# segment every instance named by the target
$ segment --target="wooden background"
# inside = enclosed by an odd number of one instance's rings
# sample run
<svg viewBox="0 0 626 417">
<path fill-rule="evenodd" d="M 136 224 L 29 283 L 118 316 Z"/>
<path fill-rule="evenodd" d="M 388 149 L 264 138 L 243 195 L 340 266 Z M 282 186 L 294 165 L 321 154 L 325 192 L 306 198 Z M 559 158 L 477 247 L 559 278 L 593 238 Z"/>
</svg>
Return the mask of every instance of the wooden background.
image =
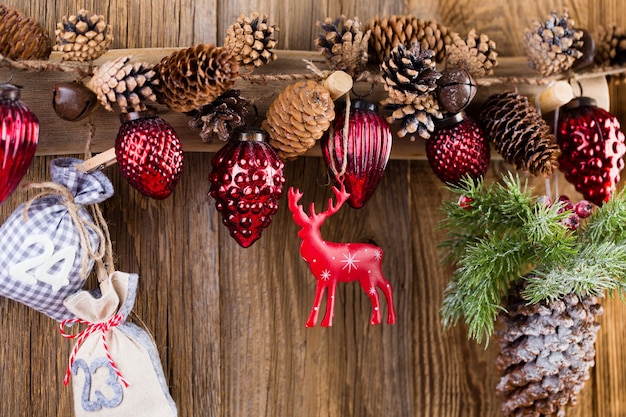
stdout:
<svg viewBox="0 0 626 417">
<path fill-rule="evenodd" d="M 333 328 L 304 328 L 313 297 L 315 281 L 298 254 L 299 240 L 285 201 L 261 240 L 244 250 L 230 238 L 207 194 L 211 153 L 187 153 L 184 176 L 171 198 L 161 202 L 145 198 L 125 183 L 114 166 L 105 170 L 114 183 L 116 195 L 103 205 L 113 238 L 118 270 L 140 274 L 140 289 L 134 310 L 153 333 L 180 416 L 248 417 L 253 416 L 451 416 L 499 416 L 499 401 L 493 392 L 498 379 L 494 371 L 495 343 L 486 348 L 467 341 L 464 327 L 442 333 L 438 310 L 451 270 L 440 265 L 436 244 L 444 238 L 436 228 L 441 200 L 449 197 L 424 160 L 392 160 L 374 198 L 360 211 L 346 207 L 326 223 L 322 232 L 327 240 L 373 242 L 385 249 L 384 273 L 394 286 L 398 324 L 369 326 L 370 301 L 356 283 L 339 286 Z M 475 26 L 497 40 L 502 55 L 521 55 L 521 32 L 535 18 L 544 18 L 549 11 L 567 6 L 579 25 L 593 30 L 600 24 L 626 24 L 620 0 L 529 1 L 435 0 L 384 1 L 374 0 L 312 1 L 123 0 L 75 1 L 12 0 L 6 2 L 37 18 L 52 31 L 60 17 L 83 7 L 107 16 L 115 31 L 114 48 L 177 47 L 202 42 L 222 42 L 226 28 L 240 13 L 267 12 L 280 28 L 279 46 L 286 49 L 312 49 L 316 21 L 328 16 L 359 16 L 364 22 L 378 14 L 409 13 L 436 19 L 462 33 Z M 3 394 L 0 416 L 72 416 L 72 391 L 61 384 L 72 343 L 59 336 L 55 321 L 7 299 L 0 299 L 0 374 Z M 626 333 L 626 309 L 620 300 L 607 300 L 598 339 L 596 365 L 577 406 L 567 415 L 610 417 L 626 415 L 626 354 L 623 349 Z M 308 156 L 286 164 L 287 186 L 295 185 L 304 191 L 303 201 L 314 200 L 319 207 L 329 194 L 323 160 Z M 52 155 L 38 155 L 25 180 L 47 180 L 47 165 Z M 4 220 L 27 196 L 20 190 L 0 206 L 0 221 Z M 626 109 L 622 87 L 612 87 L 613 111 L 623 119 Z M 489 175 L 491 181 L 505 166 L 494 160 Z M 570 186 L 564 190 L 577 200 Z"/>
</svg>

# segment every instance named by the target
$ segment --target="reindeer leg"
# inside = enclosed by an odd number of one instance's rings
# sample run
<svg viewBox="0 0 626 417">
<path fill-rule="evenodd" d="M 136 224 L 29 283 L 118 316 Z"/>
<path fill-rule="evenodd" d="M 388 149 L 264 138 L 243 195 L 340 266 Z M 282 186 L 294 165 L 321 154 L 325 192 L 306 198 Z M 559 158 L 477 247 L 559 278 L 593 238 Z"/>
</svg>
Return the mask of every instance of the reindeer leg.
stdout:
<svg viewBox="0 0 626 417">
<path fill-rule="evenodd" d="M 375 325 L 380 324 L 381 320 L 380 305 L 379 295 L 373 282 L 369 280 L 363 280 L 359 281 L 364 292 L 368 295 L 371 301 L 372 307 L 372 314 L 370 320 L 370 324 Z"/>
<path fill-rule="evenodd" d="M 324 283 L 318 279 L 315 296 L 312 308 L 308 319 L 306 323 L 306 327 L 314 327 L 316 324 L 320 306 L 321 300 L 325 287 Z"/>
<path fill-rule="evenodd" d="M 392 288 L 391 284 L 385 279 L 383 278 L 377 285 L 383 292 L 386 298 L 388 314 L 387 315 L 387 324 L 394 324 L 396 320 L 396 314 L 394 305 L 393 301 Z"/>
<path fill-rule="evenodd" d="M 325 327 L 332 326 L 332 321 L 334 313 L 334 306 L 335 296 L 337 283 L 336 281 L 328 284 L 328 289 L 326 305 L 326 312 L 321 324 L 321 326 Z"/>
</svg>

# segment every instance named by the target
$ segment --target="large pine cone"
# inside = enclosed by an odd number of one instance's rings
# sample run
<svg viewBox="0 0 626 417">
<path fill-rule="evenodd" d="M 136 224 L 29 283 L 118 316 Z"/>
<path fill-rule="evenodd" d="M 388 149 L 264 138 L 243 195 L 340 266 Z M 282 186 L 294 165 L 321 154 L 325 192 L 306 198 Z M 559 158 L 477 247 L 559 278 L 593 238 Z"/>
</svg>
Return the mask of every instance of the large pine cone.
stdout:
<svg viewBox="0 0 626 417">
<path fill-rule="evenodd" d="M 343 71 L 353 76 L 363 71 L 368 61 L 368 44 L 371 31 L 363 32 L 361 29 L 361 24 L 358 18 L 350 19 L 346 19 L 344 15 L 334 20 L 328 18 L 323 22 L 317 22 L 322 31 L 318 35 L 315 41 L 315 45 L 329 62 L 330 66 L 333 70 Z"/>
<path fill-rule="evenodd" d="M 177 51 L 162 59 L 155 67 L 160 82 L 157 92 L 157 99 L 159 103 L 167 105 L 171 109 L 178 112 L 188 112 L 211 102 L 233 86 L 239 74 L 239 65 L 234 56 L 225 48 L 209 44 L 199 44 L 195 46 Z"/>
<path fill-rule="evenodd" d="M 496 43 L 483 33 L 479 34 L 473 28 L 468 34 L 465 40 L 458 35 L 452 35 L 453 41 L 447 48 L 446 53 L 446 63 L 450 66 L 464 68 L 474 77 L 478 78 L 493 74 L 494 68 L 497 64 L 497 58 Z"/>
<path fill-rule="evenodd" d="M 486 136 L 492 142 L 505 161 L 536 176 L 550 177 L 558 167 L 559 148 L 549 127 L 534 107 L 530 105 L 527 98 L 515 92 L 510 91 L 492 95 L 484 104 L 480 116 Z"/>
<path fill-rule="evenodd" d="M 223 141 L 227 141 L 236 129 L 245 125 L 245 118 L 248 114 L 247 105 L 247 100 L 240 96 L 240 90 L 229 90 L 214 101 L 197 109 L 192 115 L 194 117 L 188 122 L 191 128 L 201 129 L 200 138 L 206 143 L 210 143 L 217 139 Z"/>
<path fill-rule="evenodd" d="M 540 22 L 536 21 L 533 30 L 527 29 L 524 34 L 525 47 L 530 66 L 545 76 L 559 74 L 570 69 L 573 65 L 576 59 L 582 56 L 581 52 L 583 32 L 579 30 L 574 29 L 574 22 L 569 17 L 567 11 L 560 17 L 553 11 L 550 17 L 546 22 Z"/>
<path fill-rule="evenodd" d="M 113 111 L 112 104 L 117 104 L 123 113 L 131 111 L 142 111 L 146 110 L 145 100 L 156 101 L 154 90 L 159 81 L 151 64 L 143 63 L 128 63 L 130 56 L 124 56 L 107 62 L 97 69 L 87 86 L 96 93 L 98 99 L 106 110 Z"/>
<path fill-rule="evenodd" d="M 276 47 L 277 41 L 274 37 L 274 33 L 279 29 L 274 25 L 269 25 L 267 21 L 268 15 L 261 16 L 255 12 L 251 18 L 241 14 L 234 24 L 228 27 L 224 46 L 237 60 L 242 66 L 252 66 L 257 67 L 276 59 L 278 55 L 271 49 Z"/>
<path fill-rule="evenodd" d="M 263 122 L 262 127 L 270 136 L 270 143 L 277 151 L 280 157 L 284 159 L 293 159 L 305 153 L 321 138 L 335 117 L 334 104 L 329 93 L 324 87 L 312 80 L 299 81 L 286 87 L 271 104 L 266 114 L 266 118 Z"/>
<path fill-rule="evenodd" d="M 502 409 L 505 416 L 543 416 L 548 417 L 565 416 L 565 410 L 567 406 L 576 404 L 578 394 L 590 376 L 589 371 L 594 366 L 596 336 L 599 326 L 596 319 L 602 312 L 602 307 L 595 296 L 580 297 L 572 293 L 556 301 L 530 304 L 520 296 L 517 291 L 513 291 L 507 299 L 506 311 L 499 314 L 498 321 L 500 327 L 496 333 L 500 348 L 496 366 L 501 378 L 496 390 L 503 398 Z"/>
<path fill-rule="evenodd" d="M 45 60 L 49 58 L 52 50 L 52 42 L 46 30 L 39 22 L 24 15 L 21 11 L 6 5 L 0 5 L 0 53 L 7 58 L 15 60 Z"/>
<path fill-rule="evenodd" d="M 370 45 L 379 62 L 382 62 L 396 45 L 401 44 L 409 46 L 416 42 L 419 43 L 422 49 L 429 49 L 433 51 L 436 62 L 443 62 L 446 51 L 446 45 L 451 44 L 453 32 L 446 27 L 434 21 L 421 19 L 408 15 L 403 15 L 397 16 L 395 15 L 388 18 L 381 19 L 377 17 L 370 22 L 369 27 L 371 31 Z"/>
<path fill-rule="evenodd" d="M 95 60 L 106 52 L 113 40 L 113 37 L 111 25 L 107 24 L 103 16 L 95 14 L 90 16 L 87 10 L 81 9 L 77 15 L 64 16 L 61 22 L 57 23 L 57 27 L 55 31 L 56 37 L 56 44 L 53 50 L 63 52 L 62 60 L 79 61 L 88 61 Z"/>
</svg>

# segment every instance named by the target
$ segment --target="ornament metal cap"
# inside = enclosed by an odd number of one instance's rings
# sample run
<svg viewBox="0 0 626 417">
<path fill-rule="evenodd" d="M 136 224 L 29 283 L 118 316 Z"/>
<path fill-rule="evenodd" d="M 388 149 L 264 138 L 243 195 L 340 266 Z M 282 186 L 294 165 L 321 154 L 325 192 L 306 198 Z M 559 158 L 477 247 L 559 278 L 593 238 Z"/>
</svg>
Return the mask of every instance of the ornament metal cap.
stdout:
<svg viewBox="0 0 626 417">
<path fill-rule="evenodd" d="M 436 124 L 437 128 L 441 128 L 439 129 L 450 127 L 457 124 L 461 122 L 465 119 L 466 116 L 465 111 L 460 111 L 460 112 L 449 115 L 442 119 L 437 121 Z"/>
<path fill-rule="evenodd" d="M 20 91 L 20 87 L 16 86 L 12 84 L 4 83 L 6 84 L 0 84 L 0 98 L 4 99 L 13 100 L 19 100 L 21 95 Z"/>
<path fill-rule="evenodd" d="M 562 108 L 569 110 L 581 107 L 585 107 L 588 106 L 593 107 L 597 107 L 597 101 L 593 98 L 585 96 L 581 97 L 577 97 L 573 99 Z"/>
<path fill-rule="evenodd" d="M 243 131 L 238 131 L 234 132 L 232 139 L 236 141 L 245 142 L 265 142 L 265 132 L 261 130 L 245 130 Z"/>
<path fill-rule="evenodd" d="M 363 110 L 377 112 L 378 108 L 377 104 L 367 100 L 362 99 L 358 99 L 354 101 L 353 100 L 351 107 L 352 109 L 359 110 Z"/>
</svg>

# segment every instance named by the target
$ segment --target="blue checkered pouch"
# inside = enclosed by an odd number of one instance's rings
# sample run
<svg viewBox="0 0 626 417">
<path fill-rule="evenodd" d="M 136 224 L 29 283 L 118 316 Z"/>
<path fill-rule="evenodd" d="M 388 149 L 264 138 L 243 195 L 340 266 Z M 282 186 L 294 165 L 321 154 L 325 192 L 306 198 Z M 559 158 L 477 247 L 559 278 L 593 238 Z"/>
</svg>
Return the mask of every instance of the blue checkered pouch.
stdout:
<svg viewBox="0 0 626 417">
<path fill-rule="evenodd" d="M 75 168 L 84 161 L 74 158 L 57 158 L 50 162 L 51 183 L 30 184 L 30 188 L 39 190 L 39 194 L 17 208 L 0 228 L 0 295 L 18 301 L 59 321 L 75 317 L 63 304 L 65 298 L 79 291 L 83 286 L 94 264 L 94 259 L 102 258 L 104 241 L 103 233 L 84 206 L 101 202 L 113 195 L 113 185 L 102 172 L 85 173 Z"/>
</svg>

